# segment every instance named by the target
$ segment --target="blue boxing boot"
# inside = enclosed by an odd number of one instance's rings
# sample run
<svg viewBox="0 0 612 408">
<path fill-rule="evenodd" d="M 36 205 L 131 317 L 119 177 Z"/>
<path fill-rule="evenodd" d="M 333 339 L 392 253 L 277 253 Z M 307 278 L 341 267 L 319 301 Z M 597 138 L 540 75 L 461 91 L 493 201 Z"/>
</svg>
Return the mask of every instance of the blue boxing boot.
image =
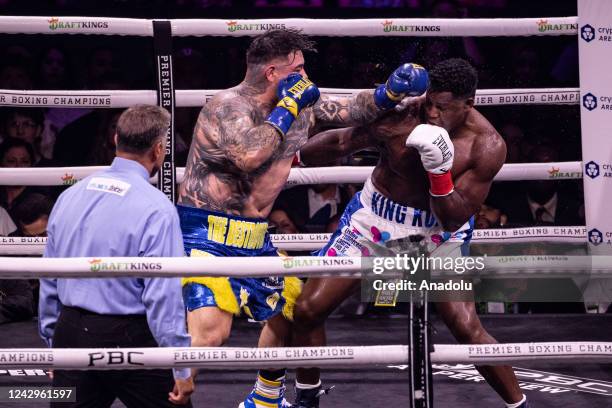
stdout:
<svg viewBox="0 0 612 408">
<path fill-rule="evenodd" d="M 291 404 L 285 400 L 285 370 L 274 371 L 260 370 L 258 374 L 254 388 L 244 401 L 239 404 L 239 408 L 291 408 Z"/>
</svg>

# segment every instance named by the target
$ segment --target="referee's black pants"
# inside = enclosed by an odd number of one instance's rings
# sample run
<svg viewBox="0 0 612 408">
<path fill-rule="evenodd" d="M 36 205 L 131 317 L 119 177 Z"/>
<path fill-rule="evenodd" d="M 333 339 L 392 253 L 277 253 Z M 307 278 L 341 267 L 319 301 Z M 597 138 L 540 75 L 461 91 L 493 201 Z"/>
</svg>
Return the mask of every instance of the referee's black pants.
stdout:
<svg viewBox="0 0 612 408">
<path fill-rule="evenodd" d="M 76 387 L 76 402 L 71 403 L 59 402 L 51 402 L 51 408 L 109 408 L 117 397 L 129 408 L 168 407 L 178 407 L 168 400 L 168 393 L 173 390 L 174 381 L 171 369 L 159 369 L 155 370 L 92 370 L 86 371 L 54 370 L 53 387 Z M 53 339 L 53 348 L 110 348 L 157 347 L 158 345 L 151 333 L 145 315 L 100 315 L 81 309 L 63 306 L 57 323 Z M 192 407 L 190 401 L 185 407 Z"/>
</svg>

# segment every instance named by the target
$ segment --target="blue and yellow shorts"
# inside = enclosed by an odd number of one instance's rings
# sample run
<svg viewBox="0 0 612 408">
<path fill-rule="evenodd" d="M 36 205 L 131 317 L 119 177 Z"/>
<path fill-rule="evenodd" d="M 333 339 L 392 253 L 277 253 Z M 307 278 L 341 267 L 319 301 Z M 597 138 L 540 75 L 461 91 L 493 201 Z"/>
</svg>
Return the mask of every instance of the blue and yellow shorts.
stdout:
<svg viewBox="0 0 612 408">
<path fill-rule="evenodd" d="M 281 312 L 287 319 L 292 320 L 295 301 L 300 293 L 302 284 L 300 280 L 294 277 L 245 278 L 211 277 L 183 277 L 183 298 L 189 312 L 202 307 L 215 307 L 238 316 L 243 312 L 255 321 L 265 321 Z M 197 208 L 177 205 L 186 254 L 191 257 L 214 256 L 278 256 L 277 250 L 273 245 L 267 232 L 268 226 L 266 219 L 249 218 L 214 212 Z"/>
</svg>

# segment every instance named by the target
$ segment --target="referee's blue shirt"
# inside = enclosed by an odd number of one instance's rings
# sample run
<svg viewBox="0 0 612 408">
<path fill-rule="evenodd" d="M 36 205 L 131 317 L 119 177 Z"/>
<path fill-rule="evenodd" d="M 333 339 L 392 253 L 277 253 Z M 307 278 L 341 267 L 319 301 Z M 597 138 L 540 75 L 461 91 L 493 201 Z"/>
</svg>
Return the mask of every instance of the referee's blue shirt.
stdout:
<svg viewBox="0 0 612 408">
<path fill-rule="evenodd" d="M 146 257 L 184 257 L 183 239 L 176 209 L 164 194 L 150 184 L 148 171 L 139 162 L 116 157 L 110 168 L 87 177 L 61 194 L 52 210 L 47 227 L 48 237 L 44 257 L 111 257 L 115 256 Z M 145 314 L 151 331 L 160 347 L 190 347 L 191 340 L 186 331 L 184 303 L 182 299 L 180 278 L 135 278 L 75 279 L 41 279 L 40 286 L 39 321 L 39 332 L 44 341 L 51 347 L 55 327 L 62 305 L 77 307 L 100 314 Z M 188 378 L 190 369 L 176 369 L 174 373 L 175 378 Z"/>
</svg>

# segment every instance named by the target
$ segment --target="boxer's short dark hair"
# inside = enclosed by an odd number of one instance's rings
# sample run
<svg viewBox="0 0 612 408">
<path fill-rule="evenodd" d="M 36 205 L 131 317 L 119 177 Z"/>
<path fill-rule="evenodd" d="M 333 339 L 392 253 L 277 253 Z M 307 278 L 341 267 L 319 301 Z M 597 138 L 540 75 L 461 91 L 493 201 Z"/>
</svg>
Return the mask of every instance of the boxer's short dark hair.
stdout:
<svg viewBox="0 0 612 408">
<path fill-rule="evenodd" d="M 158 106 L 150 105 L 135 105 L 125 110 L 119 117 L 116 130 L 117 134 L 117 150 L 129 153 L 139 154 L 144 153 L 150 149 L 161 138 L 166 135 L 170 124 L 170 115 L 167 110 Z"/>
<path fill-rule="evenodd" d="M 266 63 L 276 58 L 285 57 L 291 53 L 297 51 L 303 51 L 317 52 L 314 41 L 310 40 L 308 36 L 303 34 L 297 29 L 288 28 L 284 29 L 271 30 L 256 37 L 251 43 L 247 51 L 246 56 L 247 64 L 261 64 Z"/>
<path fill-rule="evenodd" d="M 466 60 L 458 58 L 451 58 L 443 61 L 435 65 L 429 72 L 429 77 L 430 83 L 428 91 L 433 92 L 451 92 L 454 97 L 463 98 L 474 98 L 478 83 L 478 77 L 477 72 L 473 66 Z"/>
</svg>

